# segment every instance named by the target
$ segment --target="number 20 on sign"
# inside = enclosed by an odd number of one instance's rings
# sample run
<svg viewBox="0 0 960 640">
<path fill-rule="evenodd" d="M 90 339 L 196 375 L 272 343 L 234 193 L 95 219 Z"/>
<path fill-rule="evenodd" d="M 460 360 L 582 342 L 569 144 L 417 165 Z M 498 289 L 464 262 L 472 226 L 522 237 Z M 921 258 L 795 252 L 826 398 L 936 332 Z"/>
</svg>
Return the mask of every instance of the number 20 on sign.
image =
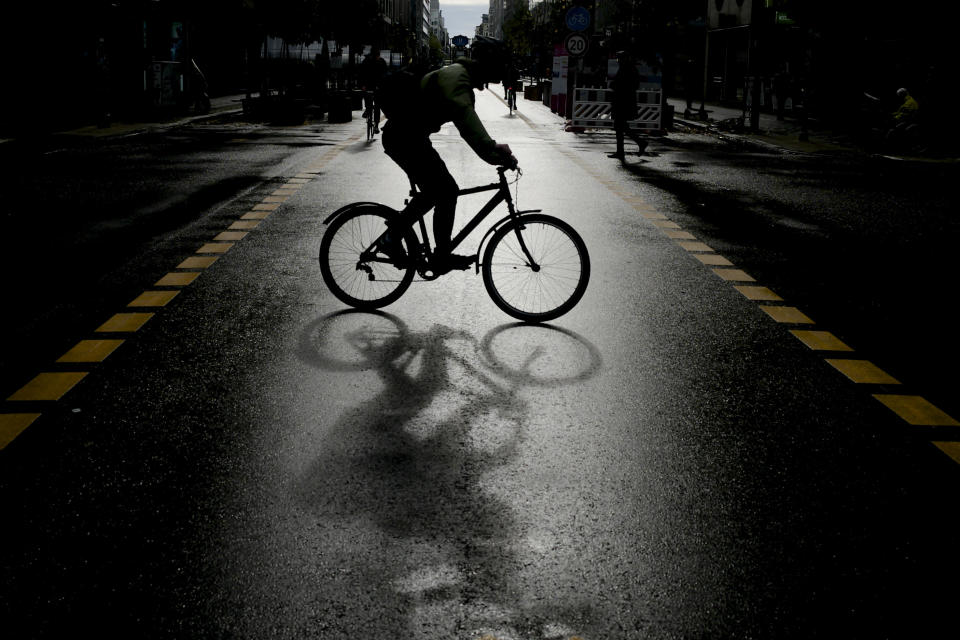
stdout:
<svg viewBox="0 0 960 640">
<path fill-rule="evenodd" d="M 570 33 L 565 40 L 565 47 L 570 56 L 581 56 L 585 54 L 589 45 L 588 39 L 583 35 L 579 33 Z"/>
</svg>

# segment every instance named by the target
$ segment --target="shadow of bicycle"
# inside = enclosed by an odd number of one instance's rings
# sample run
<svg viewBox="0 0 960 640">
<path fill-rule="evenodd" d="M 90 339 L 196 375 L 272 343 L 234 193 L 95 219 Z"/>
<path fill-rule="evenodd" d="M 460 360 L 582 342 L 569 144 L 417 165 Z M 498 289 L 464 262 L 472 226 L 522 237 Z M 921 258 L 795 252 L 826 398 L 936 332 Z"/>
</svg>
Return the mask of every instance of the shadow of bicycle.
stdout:
<svg viewBox="0 0 960 640">
<path fill-rule="evenodd" d="M 508 595 L 522 566 L 515 552 L 524 536 L 511 505 L 488 488 L 489 477 L 518 457 L 531 407 L 519 392 L 526 387 L 554 387 L 586 381 L 600 370 L 601 359 L 596 347 L 572 332 L 540 325 L 510 324 L 497 327 L 482 338 L 437 324 L 425 331 L 410 331 L 400 318 L 387 314 L 347 311 L 320 318 L 302 331 L 298 356 L 305 362 L 325 370 L 357 376 L 358 405 L 344 411 L 296 489 L 298 502 L 317 516 L 320 525 L 354 536 L 369 535 L 368 526 L 397 548 L 372 548 L 364 560 L 357 553 L 342 555 L 340 562 L 362 564 L 358 569 L 369 573 L 372 562 L 383 576 L 376 584 L 361 587 L 376 592 L 376 600 L 407 616 L 402 625 L 413 628 L 422 624 L 418 617 L 441 611 L 451 621 L 449 630 L 435 629 L 434 637 L 457 637 L 456 629 L 498 630 L 514 628 L 520 618 L 548 617 L 546 610 L 513 611 Z"/>
</svg>

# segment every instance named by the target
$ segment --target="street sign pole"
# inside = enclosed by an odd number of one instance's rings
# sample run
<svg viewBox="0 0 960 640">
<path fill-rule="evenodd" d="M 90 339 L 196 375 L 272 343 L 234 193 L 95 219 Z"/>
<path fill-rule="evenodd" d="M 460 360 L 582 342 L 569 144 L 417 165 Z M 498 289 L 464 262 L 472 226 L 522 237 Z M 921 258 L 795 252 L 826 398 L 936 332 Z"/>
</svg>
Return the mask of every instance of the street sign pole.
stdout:
<svg viewBox="0 0 960 640">
<path fill-rule="evenodd" d="M 577 72 L 582 68 L 583 58 L 589 47 L 589 37 L 584 33 L 591 24 L 591 12 L 584 6 L 573 6 L 567 12 L 565 19 L 566 25 L 570 32 L 565 39 L 565 47 L 570 57 L 577 61 L 576 66 L 572 67 L 571 81 L 568 87 L 568 98 L 565 117 L 572 120 L 574 99 L 576 95 Z"/>
</svg>

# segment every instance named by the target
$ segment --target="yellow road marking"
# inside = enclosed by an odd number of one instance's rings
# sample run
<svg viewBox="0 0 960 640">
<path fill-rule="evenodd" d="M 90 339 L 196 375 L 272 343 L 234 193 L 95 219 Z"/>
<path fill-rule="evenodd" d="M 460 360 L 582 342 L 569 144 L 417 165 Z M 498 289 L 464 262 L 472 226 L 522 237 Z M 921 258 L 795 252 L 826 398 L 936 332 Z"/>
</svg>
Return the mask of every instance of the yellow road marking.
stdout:
<svg viewBox="0 0 960 640">
<path fill-rule="evenodd" d="M 733 263 L 718 254 L 696 254 L 693 256 L 705 265 L 720 266 L 733 266 Z"/>
<path fill-rule="evenodd" d="M 887 384 L 898 385 L 900 382 L 872 363 L 866 360 L 846 359 L 825 359 L 828 363 L 846 376 L 855 383 L 866 384 Z"/>
<path fill-rule="evenodd" d="M 299 188 L 291 187 L 281 187 L 274 191 L 271 195 L 276 196 L 291 196 L 296 194 Z"/>
<path fill-rule="evenodd" d="M 84 372 L 63 372 L 59 373 L 41 373 L 7 399 L 11 401 L 53 401 L 58 400 L 88 374 Z"/>
<path fill-rule="evenodd" d="M 0 414 L 0 449 L 4 448 L 11 442 L 24 430 L 38 418 L 42 415 L 38 413 L 12 413 L 10 414 Z"/>
<path fill-rule="evenodd" d="M 251 211 L 245 214 L 240 218 L 243 220 L 261 220 L 270 216 L 270 212 L 266 211 Z"/>
<path fill-rule="evenodd" d="M 652 211 L 639 211 L 640 215 L 645 218 L 649 220 L 665 220 L 668 218 L 663 214 L 658 212 Z"/>
<path fill-rule="evenodd" d="M 218 256 L 193 256 L 187 258 L 176 267 L 182 269 L 205 269 L 212 265 L 218 258 Z"/>
<path fill-rule="evenodd" d="M 101 362 L 122 344 L 125 340 L 117 339 L 98 339 L 94 340 L 82 340 L 56 361 L 62 363 Z"/>
<path fill-rule="evenodd" d="M 960 464 L 960 442 L 936 441 L 932 443 L 956 462 Z"/>
<path fill-rule="evenodd" d="M 672 239 L 679 240 L 695 240 L 696 238 L 692 233 L 685 231 L 678 230 L 672 229 L 665 229 L 664 232 L 666 236 Z"/>
<path fill-rule="evenodd" d="M 656 219 L 651 223 L 656 227 L 664 229 L 681 229 L 680 225 L 675 222 L 669 220 L 661 219 Z"/>
<path fill-rule="evenodd" d="M 853 349 L 834 336 L 832 333 L 825 331 L 801 330 L 790 330 L 791 333 L 812 350 L 832 351 L 853 351 Z"/>
<path fill-rule="evenodd" d="M 222 254 L 227 252 L 233 245 L 233 243 L 206 243 L 199 249 L 198 249 L 196 253 L 205 253 Z"/>
<path fill-rule="evenodd" d="M 714 252 L 713 248 L 702 242 L 679 242 L 678 244 L 684 249 L 689 252 Z"/>
<path fill-rule="evenodd" d="M 240 231 L 224 231 L 215 236 L 213 240 L 219 242 L 239 241 L 246 237 L 247 233 Z"/>
<path fill-rule="evenodd" d="M 960 426 L 960 423 L 925 399 L 919 396 L 884 394 L 874 394 L 874 397 L 910 424 L 918 426 Z"/>
<path fill-rule="evenodd" d="M 254 205 L 253 210 L 256 211 L 274 211 L 281 206 L 279 203 L 261 203 Z"/>
<path fill-rule="evenodd" d="M 250 230 L 255 228 L 260 224 L 260 220 L 239 220 L 232 223 L 228 228 L 232 230 Z"/>
<path fill-rule="evenodd" d="M 712 272 L 727 281 L 753 282 L 755 279 L 742 270 L 733 268 L 725 269 L 727 268 L 713 268 Z"/>
<path fill-rule="evenodd" d="M 788 306 L 778 306 L 762 305 L 760 308 L 776 321 L 780 323 L 807 324 L 815 324 L 812 320 L 797 308 Z"/>
<path fill-rule="evenodd" d="M 283 196 L 267 196 L 262 199 L 262 202 L 267 203 L 275 203 L 279 204 L 285 202 L 290 198 Z"/>
<path fill-rule="evenodd" d="M 199 272 L 172 272 L 167 274 L 157 281 L 154 286 L 186 286 L 190 284 L 200 275 Z"/>
<path fill-rule="evenodd" d="M 162 307 L 169 303 L 180 291 L 146 291 L 141 294 L 137 298 L 130 302 L 128 306 L 133 307 Z"/>
<path fill-rule="evenodd" d="M 140 329 L 148 320 L 154 316 L 154 313 L 118 313 L 113 316 L 96 330 L 96 332 L 103 333 L 111 333 L 116 332 L 120 333 L 127 332 L 134 332 Z"/>
<path fill-rule="evenodd" d="M 781 297 L 767 287 L 762 286 L 740 285 L 734 285 L 734 288 L 750 300 L 757 301 L 782 301 Z"/>
</svg>

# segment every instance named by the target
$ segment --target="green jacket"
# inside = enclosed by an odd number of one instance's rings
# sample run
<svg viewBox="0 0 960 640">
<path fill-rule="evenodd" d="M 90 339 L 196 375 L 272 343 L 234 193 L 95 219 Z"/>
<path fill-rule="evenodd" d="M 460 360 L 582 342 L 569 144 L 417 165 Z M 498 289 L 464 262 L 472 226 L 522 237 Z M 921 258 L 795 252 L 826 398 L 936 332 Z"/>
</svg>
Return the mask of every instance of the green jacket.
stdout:
<svg viewBox="0 0 960 640">
<path fill-rule="evenodd" d="M 474 88 L 482 88 L 481 77 L 477 62 L 469 59 L 460 59 L 455 63 L 431 72 L 425 75 L 421 82 L 422 122 L 428 132 L 433 133 L 439 131 L 442 125 L 448 122 L 453 122 L 462 137 L 477 154 L 481 158 L 491 164 L 498 164 L 504 160 L 501 153 L 496 150 L 496 142 L 490 137 L 476 113 Z"/>
</svg>

